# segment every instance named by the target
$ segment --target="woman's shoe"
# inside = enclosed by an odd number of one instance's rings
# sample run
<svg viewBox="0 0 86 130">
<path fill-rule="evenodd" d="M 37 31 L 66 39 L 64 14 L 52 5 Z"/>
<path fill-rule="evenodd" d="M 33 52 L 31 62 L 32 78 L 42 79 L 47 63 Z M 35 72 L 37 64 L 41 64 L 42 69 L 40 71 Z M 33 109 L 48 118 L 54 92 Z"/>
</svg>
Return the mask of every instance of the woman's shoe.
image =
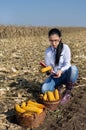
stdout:
<svg viewBox="0 0 86 130">
<path fill-rule="evenodd" d="M 62 105 L 64 105 L 69 102 L 71 97 L 71 93 L 70 90 L 66 90 L 65 94 L 64 94 L 60 103 Z"/>
</svg>

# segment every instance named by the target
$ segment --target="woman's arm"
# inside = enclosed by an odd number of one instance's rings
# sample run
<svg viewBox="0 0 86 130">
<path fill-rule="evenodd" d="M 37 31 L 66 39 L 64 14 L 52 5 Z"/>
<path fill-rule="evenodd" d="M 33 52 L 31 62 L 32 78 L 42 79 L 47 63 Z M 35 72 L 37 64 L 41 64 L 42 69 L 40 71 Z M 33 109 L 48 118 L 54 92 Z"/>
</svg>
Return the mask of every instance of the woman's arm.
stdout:
<svg viewBox="0 0 86 130">
<path fill-rule="evenodd" d="M 71 52 L 69 47 L 67 45 L 64 52 L 64 64 L 62 68 L 61 69 L 62 73 L 63 72 L 68 69 L 71 65 L 70 60 L 71 62 Z"/>
<path fill-rule="evenodd" d="M 46 66 L 50 66 L 50 63 L 48 51 L 47 49 L 45 52 L 45 62 Z"/>
</svg>

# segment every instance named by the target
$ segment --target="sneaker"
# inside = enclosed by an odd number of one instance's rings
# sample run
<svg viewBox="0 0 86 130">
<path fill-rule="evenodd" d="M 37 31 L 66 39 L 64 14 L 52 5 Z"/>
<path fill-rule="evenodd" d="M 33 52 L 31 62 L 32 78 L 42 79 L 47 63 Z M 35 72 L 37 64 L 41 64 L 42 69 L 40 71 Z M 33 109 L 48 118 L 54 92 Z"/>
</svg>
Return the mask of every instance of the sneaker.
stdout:
<svg viewBox="0 0 86 130">
<path fill-rule="evenodd" d="M 71 97 L 71 93 L 67 91 L 66 91 L 64 95 L 63 96 L 62 100 L 61 101 L 61 105 L 64 105 L 69 102 Z"/>
</svg>

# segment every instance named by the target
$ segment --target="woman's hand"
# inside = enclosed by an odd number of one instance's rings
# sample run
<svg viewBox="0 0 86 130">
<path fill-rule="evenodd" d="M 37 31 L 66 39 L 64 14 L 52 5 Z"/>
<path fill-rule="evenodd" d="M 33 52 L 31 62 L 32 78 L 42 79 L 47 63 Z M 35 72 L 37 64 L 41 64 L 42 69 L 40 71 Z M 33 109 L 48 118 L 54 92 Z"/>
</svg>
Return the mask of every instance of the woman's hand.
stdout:
<svg viewBox="0 0 86 130">
<path fill-rule="evenodd" d="M 46 72 L 47 75 L 53 74 L 53 67 L 51 70 Z"/>
<path fill-rule="evenodd" d="M 53 67 L 50 71 L 51 74 L 53 74 Z"/>
<path fill-rule="evenodd" d="M 54 77 L 54 78 L 58 78 L 61 77 L 62 72 L 63 71 L 59 70 L 58 71 Z"/>
</svg>

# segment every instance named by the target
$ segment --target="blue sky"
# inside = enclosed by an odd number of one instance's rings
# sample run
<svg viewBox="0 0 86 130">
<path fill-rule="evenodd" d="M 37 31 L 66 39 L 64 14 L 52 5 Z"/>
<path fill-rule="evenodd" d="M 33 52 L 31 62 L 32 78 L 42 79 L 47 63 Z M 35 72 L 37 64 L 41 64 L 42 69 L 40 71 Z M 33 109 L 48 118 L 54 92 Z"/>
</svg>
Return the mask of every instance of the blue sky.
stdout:
<svg viewBox="0 0 86 130">
<path fill-rule="evenodd" d="M 0 24 L 10 25 L 8 24 L 15 25 L 25 25 L 42 26 L 79 26 L 86 27 L 86 0 L 0 0 Z"/>
</svg>

